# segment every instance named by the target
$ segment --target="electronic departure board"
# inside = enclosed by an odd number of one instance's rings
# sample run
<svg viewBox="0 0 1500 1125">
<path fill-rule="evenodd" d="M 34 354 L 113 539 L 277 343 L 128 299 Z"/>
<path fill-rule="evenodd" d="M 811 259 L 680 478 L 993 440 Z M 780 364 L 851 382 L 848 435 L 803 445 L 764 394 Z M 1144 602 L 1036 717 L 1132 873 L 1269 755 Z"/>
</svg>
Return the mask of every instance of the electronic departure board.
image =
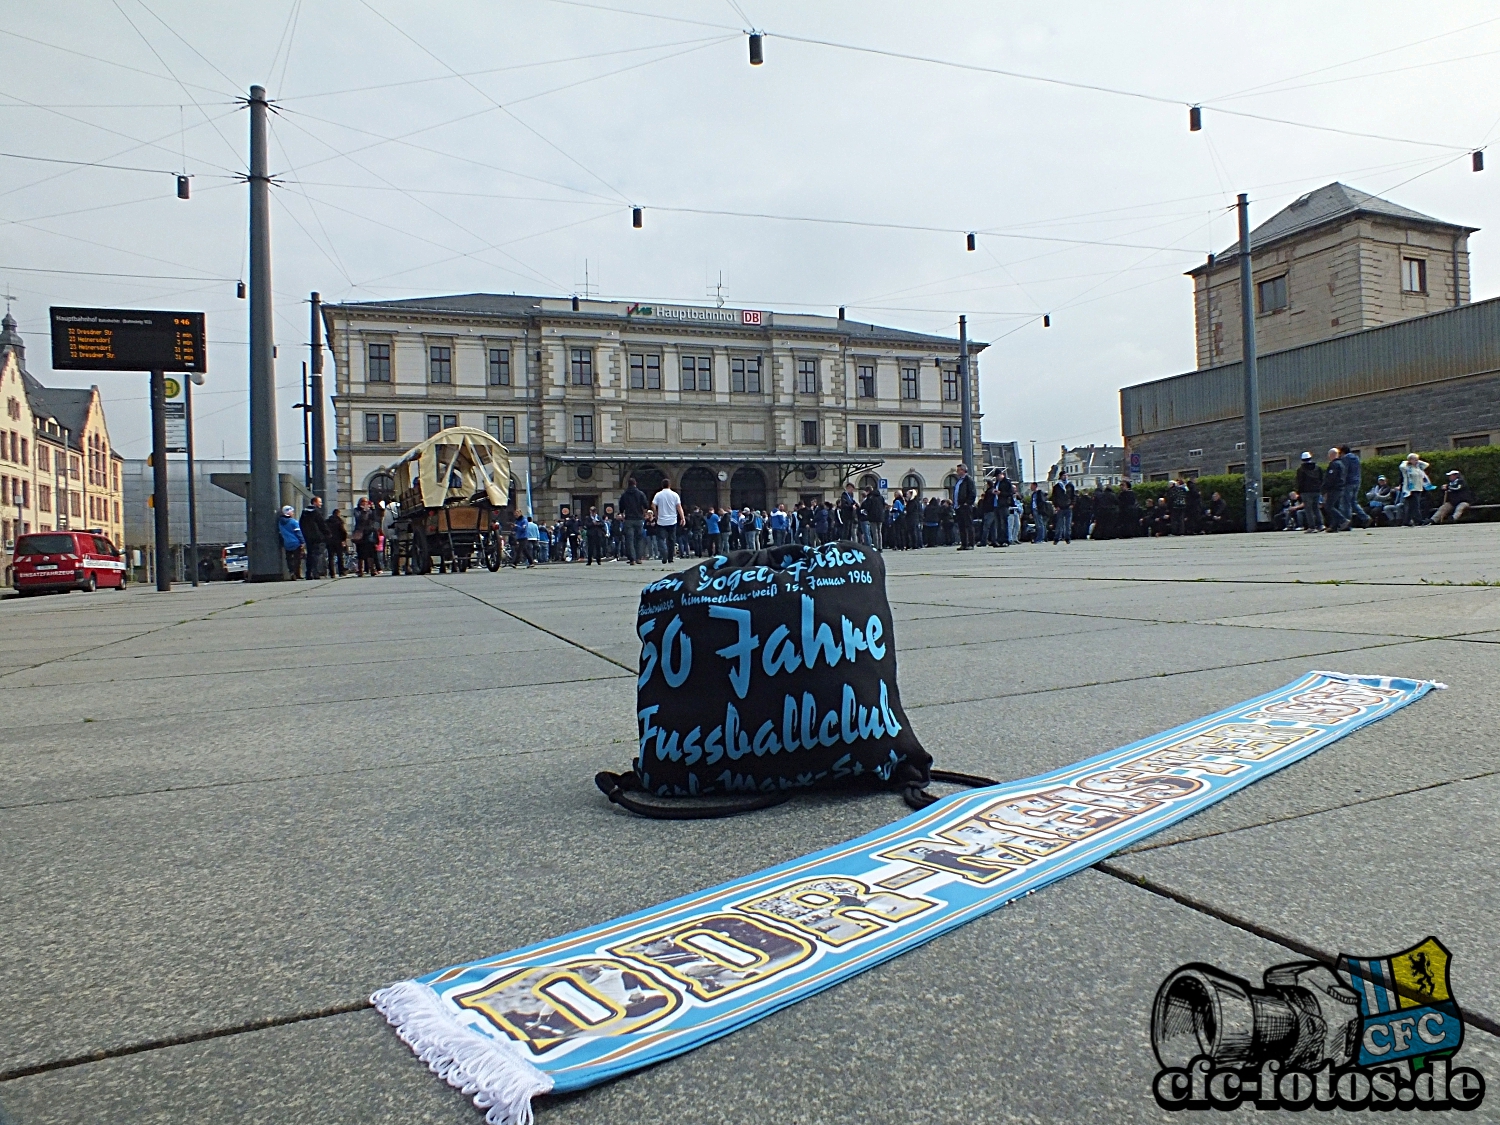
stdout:
<svg viewBox="0 0 1500 1125">
<path fill-rule="evenodd" d="M 206 372 L 205 318 L 202 312 L 181 312 L 51 307 L 52 367 L 57 370 L 85 370 Z"/>
</svg>

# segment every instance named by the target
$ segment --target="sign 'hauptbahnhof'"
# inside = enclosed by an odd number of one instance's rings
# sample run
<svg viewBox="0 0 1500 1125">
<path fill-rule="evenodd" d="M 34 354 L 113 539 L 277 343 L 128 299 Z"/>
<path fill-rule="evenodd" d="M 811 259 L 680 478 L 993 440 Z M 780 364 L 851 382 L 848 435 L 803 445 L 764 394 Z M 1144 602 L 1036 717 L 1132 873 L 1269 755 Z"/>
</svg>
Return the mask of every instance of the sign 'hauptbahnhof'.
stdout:
<svg viewBox="0 0 1500 1125">
<path fill-rule="evenodd" d="M 562 503 L 580 508 L 615 501 L 625 478 L 634 475 L 649 494 L 662 475 L 669 475 L 689 506 L 768 507 L 836 496 L 845 480 L 938 494 L 951 476 L 962 445 L 957 339 L 831 317 L 760 310 L 493 294 L 462 295 L 322 306 L 337 373 L 338 495 L 344 506 L 365 493 L 369 478 L 419 441 L 452 424 L 485 429 L 510 449 L 517 494 L 523 504 L 529 482 L 533 510 L 541 518 L 555 518 Z M 970 361 L 976 447 L 980 419 L 977 364 Z M 971 358 L 985 346 L 970 342 Z"/>
<path fill-rule="evenodd" d="M 50 309 L 52 352 L 52 365 L 55 370 L 206 372 L 205 320 L 202 312 L 181 312 L 55 307 Z"/>
</svg>

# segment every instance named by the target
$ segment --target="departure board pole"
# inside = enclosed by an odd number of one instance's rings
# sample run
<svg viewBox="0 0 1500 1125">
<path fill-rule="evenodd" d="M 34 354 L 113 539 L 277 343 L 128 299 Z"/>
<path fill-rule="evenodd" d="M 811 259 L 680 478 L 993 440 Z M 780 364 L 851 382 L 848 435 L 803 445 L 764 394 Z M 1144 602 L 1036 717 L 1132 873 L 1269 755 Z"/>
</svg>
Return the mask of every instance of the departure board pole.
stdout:
<svg viewBox="0 0 1500 1125">
<path fill-rule="evenodd" d="M 162 370 L 153 370 L 150 374 L 150 401 L 152 440 L 153 504 L 156 564 L 156 586 L 159 592 L 169 592 L 171 588 L 168 482 L 166 447 L 165 390 L 165 376 Z"/>
<path fill-rule="evenodd" d="M 267 105 L 264 88 L 258 85 L 250 87 L 250 221 L 249 270 L 250 274 L 249 403 L 251 483 L 248 510 L 248 576 L 251 581 L 281 581 L 284 576 L 284 558 L 277 525 L 280 503 L 270 251 L 269 178 L 267 167 Z"/>
</svg>

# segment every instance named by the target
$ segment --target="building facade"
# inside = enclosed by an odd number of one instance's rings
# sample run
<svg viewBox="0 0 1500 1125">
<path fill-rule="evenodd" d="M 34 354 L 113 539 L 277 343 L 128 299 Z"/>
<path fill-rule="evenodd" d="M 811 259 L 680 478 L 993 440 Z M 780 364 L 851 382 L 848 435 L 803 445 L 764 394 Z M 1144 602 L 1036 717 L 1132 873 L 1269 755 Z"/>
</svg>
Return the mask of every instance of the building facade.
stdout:
<svg viewBox="0 0 1500 1125">
<path fill-rule="evenodd" d="M 1072 484 L 1080 490 L 1119 486 L 1124 479 L 1125 453 L 1123 448 L 1106 445 L 1102 446 L 1091 445 L 1073 448 L 1061 447 L 1059 460 L 1049 468 L 1048 482 L 1062 481 Z"/>
<path fill-rule="evenodd" d="M 123 541 L 122 474 L 123 460 L 110 443 L 103 407 L 97 386 L 87 389 L 47 388 L 26 370 L 24 345 L 15 321 L 8 312 L 0 322 L 0 400 L 6 413 L 0 419 L 0 566 L 6 586 L 11 582 L 15 538 L 26 533 L 70 529 L 97 531 L 119 547 Z"/>
<path fill-rule="evenodd" d="M 962 432 L 957 340 L 829 317 L 756 310 L 482 294 L 323 306 L 326 334 L 336 367 L 337 495 L 344 506 L 365 493 L 371 476 L 437 430 L 459 424 L 487 430 L 512 452 L 513 503 L 549 520 L 567 503 L 577 510 L 613 502 L 630 475 L 648 492 L 666 474 L 690 506 L 766 507 L 835 497 L 846 480 L 928 491 L 944 488 L 960 455 Z M 975 448 L 980 424 L 977 365 L 971 358 L 969 369 Z M 971 357 L 986 345 L 970 342 Z"/>
<path fill-rule="evenodd" d="M 1258 357 L 1263 472 L 1295 468 L 1303 450 L 1321 459 L 1332 444 L 1348 444 L 1365 456 L 1384 456 L 1500 443 L 1500 299 L 1492 299 Z M 1245 470 L 1245 433 L 1242 365 L 1234 363 L 1124 388 L 1121 392 L 1122 425 L 1128 452 L 1140 454 L 1142 476 L 1151 481 Z"/>
<path fill-rule="evenodd" d="M 1279 351 L 1461 305 L 1469 300 L 1468 236 L 1477 229 L 1441 221 L 1337 182 L 1303 195 L 1250 233 L 1257 351 Z M 1238 362 L 1243 357 L 1238 244 L 1193 270 L 1198 369 Z"/>
</svg>

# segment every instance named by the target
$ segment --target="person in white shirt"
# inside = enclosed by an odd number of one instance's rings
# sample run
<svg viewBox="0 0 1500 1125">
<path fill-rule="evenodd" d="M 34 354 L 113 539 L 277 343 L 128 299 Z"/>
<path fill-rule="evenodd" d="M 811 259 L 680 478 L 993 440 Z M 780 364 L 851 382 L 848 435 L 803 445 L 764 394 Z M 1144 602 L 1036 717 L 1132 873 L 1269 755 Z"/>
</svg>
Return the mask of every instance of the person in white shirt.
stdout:
<svg viewBox="0 0 1500 1125">
<path fill-rule="evenodd" d="M 681 498 L 671 487 L 669 478 L 664 478 L 660 489 L 651 500 L 655 515 L 655 524 L 662 538 L 662 560 L 669 564 L 673 562 L 676 539 L 677 527 L 681 517 L 682 507 Z"/>
</svg>

